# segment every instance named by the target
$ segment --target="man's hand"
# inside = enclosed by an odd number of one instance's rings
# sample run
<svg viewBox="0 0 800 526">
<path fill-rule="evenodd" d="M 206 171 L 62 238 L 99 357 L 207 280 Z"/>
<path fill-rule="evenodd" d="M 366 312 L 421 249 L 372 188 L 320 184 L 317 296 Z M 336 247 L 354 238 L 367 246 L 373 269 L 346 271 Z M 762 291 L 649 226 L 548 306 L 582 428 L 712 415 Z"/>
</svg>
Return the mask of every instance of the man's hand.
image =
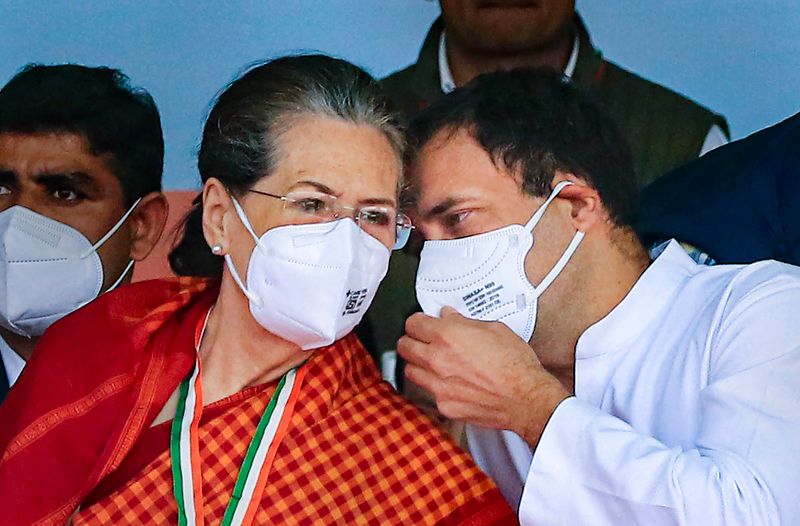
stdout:
<svg viewBox="0 0 800 526">
<path fill-rule="evenodd" d="M 471 320 L 446 306 L 438 319 L 417 313 L 408 318 L 406 325 L 406 335 L 399 340 L 397 351 L 408 362 L 405 370 L 406 378 L 430 392 L 435 398 L 439 412 L 446 417 L 487 427 L 514 431 L 533 447 L 537 444 L 549 418 L 560 402 L 571 395 L 558 380 L 544 369 L 530 346 L 502 323 Z"/>
</svg>

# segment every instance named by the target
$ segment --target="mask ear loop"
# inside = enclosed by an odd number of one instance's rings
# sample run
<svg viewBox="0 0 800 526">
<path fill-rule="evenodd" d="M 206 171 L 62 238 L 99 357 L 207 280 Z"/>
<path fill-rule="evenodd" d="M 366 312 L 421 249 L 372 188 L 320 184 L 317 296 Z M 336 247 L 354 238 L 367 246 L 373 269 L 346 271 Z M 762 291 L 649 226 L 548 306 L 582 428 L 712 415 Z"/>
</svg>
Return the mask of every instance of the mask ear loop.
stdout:
<svg viewBox="0 0 800 526">
<path fill-rule="evenodd" d="M 124 278 L 132 268 L 135 260 L 131 259 L 124 270 L 117 279 L 110 287 L 106 289 L 105 293 L 112 291 L 120 285 Z"/>
<path fill-rule="evenodd" d="M 93 245 L 85 252 L 80 257 L 80 259 L 84 259 L 103 245 L 109 238 L 113 236 L 126 221 L 136 208 L 143 198 L 138 198 L 133 204 L 113 227 Z"/>
<path fill-rule="evenodd" d="M 103 294 L 109 292 L 113 290 L 120 285 L 124 278 L 133 266 L 135 261 L 131 259 L 124 270 L 113 284 L 103 292 Z M 77 310 L 94 301 L 94 297 L 82 303 L 74 309 Z"/>
<path fill-rule="evenodd" d="M 561 257 L 550 271 L 535 288 L 536 293 L 536 297 L 539 297 L 552 283 L 567 264 L 574 253 L 577 249 L 584 236 L 584 232 L 580 231 L 577 231 L 574 237 Z"/>
<path fill-rule="evenodd" d="M 231 199 L 238 217 L 252 237 L 257 245 L 259 244 L 259 236 L 256 235 L 246 215 L 238 201 L 232 194 Z"/>
<path fill-rule="evenodd" d="M 535 295 L 537 298 L 543 294 L 556 278 L 567 264 L 581 242 L 584 236 L 584 232 L 578 230 L 565 251 L 550 271 L 535 288 Z M 575 184 L 570 181 L 562 181 L 557 184 L 547 199 L 534 214 L 525 227 L 531 231 L 542 218 L 548 205 L 554 200 L 563 188 Z"/>
<path fill-rule="evenodd" d="M 112 228 L 85 252 L 81 254 L 80 259 L 84 259 L 99 248 L 111 237 L 116 233 L 127 220 L 141 201 L 142 199 L 140 196 L 131 206 Z M 130 259 L 124 270 L 113 284 L 103 292 L 109 292 L 119 286 L 134 264 L 134 260 Z M 81 305 L 81 307 L 89 303 L 91 299 Z"/>
<path fill-rule="evenodd" d="M 262 299 L 247 289 L 233 263 L 232 259 L 229 254 L 225 254 L 224 259 L 228 267 L 235 282 L 239 287 L 245 296 L 259 308 L 263 305 Z M 260 239 L 256 235 L 246 215 L 241 207 L 235 197 L 231 195 L 231 198 L 238 217 L 253 238 L 258 248 Z"/>
<path fill-rule="evenodd" d="M 542 218 L 548 206 L 557 196 L 563 188 L 575 184 L 570 181 L 560 181 L 555 187 L 544 203 L 540 206 L 527 223 L 525 227 L 528 231 L 532 232 L 535 227 Z"/>
</svg>

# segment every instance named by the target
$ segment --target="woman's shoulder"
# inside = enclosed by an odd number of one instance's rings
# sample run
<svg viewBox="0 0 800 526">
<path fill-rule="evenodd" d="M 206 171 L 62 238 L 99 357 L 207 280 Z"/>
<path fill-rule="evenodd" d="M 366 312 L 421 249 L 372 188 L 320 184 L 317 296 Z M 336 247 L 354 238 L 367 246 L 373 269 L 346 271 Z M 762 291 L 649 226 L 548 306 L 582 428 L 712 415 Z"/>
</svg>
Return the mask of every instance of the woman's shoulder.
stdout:
<svg viewBox="0 0 800 526">
<path fill-rule="evenodd" d="M 41 341 L 40 346 L 48 343 L 53 340 L 61 340 L 85 334 L 96 335 L 103 333 L 118 334 L 147 320 L 155 314 L 176 312 L 189 305 L 206 291 L 215 286 L 216 282 L 211 280 L 192 278 L 168 278 L 134 283 L 104 294 L 81 308 L 61 319 L 47 330 Z"/>
<path fill-rule="evenodd" d="M 37 345 L 23 375 L 35 372 L 74 379 L 107 375 L 111 371 L 132 371 L 140 359 L 136 352 L 143 349 L 148 337 L 176 316 L 207 295 L 203 293 L 213 286 L 212 282 L 181 278 L 136 283 L 105 294 L 55 323 L 45 333 Z"/>
<path fill-rule="evenodd" d="M 104 294 L 64 319 L 70 319 L 77 320 L 76 316 L 80 314 L 84 316 L 105 316 L 124 321 L 130 321 L 143 318 L 154 311 L 161 309 L 178 308 L 189 303 L 211 289 L 217 290 L 220 282 L 216 279 L 185 277 L 170 277 L 133 283 Z"/>
<path fill-rule="evenodd" d="M 373 361 L 355 336 L 351 334 L 328 348 L 318 350 L 308 362 L 304 383 L 306 391 L 309 395 L 301 406 L 301 415 L 308 425 L 331 422 L 344 433 L 357 440 L 367 441 L 380 449 L 392 452 L 400 450 L 412 452 L 414 457 L 425 462 L 440 462 L 445 459 L 470 472 L 477 470 L 467 454 L 462 451 L 441 428 L 412 403 L 395 391 L 389 383 L 383 380 Z"/>
<path fill-rule="evenodd" d="M 467 453 L 463 451 L 446 431 L 428 415 L 406 398 L 400 394 L 387 382 L 381 381 L 365 389 L 353 402 L 363 407 L 373 407 L 374 426 L 381 428 L 388 425 L 392 431 L 386 435 L 386 441 L 394 441 L 406 444 L 412 444 L 432 454 L 430 461 L 443 455 L 452 457 L 453 462 L 471 470 L 480 471 Z"/>
<path fill-rule="evenodd" d="M 109 459 L 105 455 L 118 454 L 113 440 L 128 441 L 130 431 L 135 414 L 134 407 L 140 407 L 139 415 L 144 415 L 148 404 L 153 404 L 154 378 L 166 383 L 165 378 L 180 377 L 191 366 L 193 354 L 177 352 L 176 338 L 185 334 L 191 339 L 194 327 L 188 322 L 217 295 L 205 283 L 182 280 L 162 280 L 131 285 L 104 295 L 56 323 L 45 332 L 20 378 L 0 408 L 0 451 L 4 452 L 0 465 L 0 489 L 7 493 L 10 487 L 24 488 L 23 494 L 35 494 L 39 504 L 46 502 L 58 507 Z M 34 487 L 52 476 L 52 462 L 40 461 L 54 455 L 69 469 L 57 484 Z"/>
<path fill-rule="evenodd" d="M 400 503 L 409 517 L 416 517 L 414 524 L 517 524 L 515 515 L 503 499 L 493 482 L 455 442 L 427 416 L 400 395 L 387 382 L 377 381 L 350 397 L 330 414 L 300 436 L 299 440 L 314 440 L 318 454 L 328 458 L 316 458 L 331 470 L 341 466 L 358 471 L 362 479 L 379 481 L 378 486 L 369 490 L 376 492 L 375 499 L 381 501 L 379 493 L 386 490 L 385 498 Z"/>
</svg>

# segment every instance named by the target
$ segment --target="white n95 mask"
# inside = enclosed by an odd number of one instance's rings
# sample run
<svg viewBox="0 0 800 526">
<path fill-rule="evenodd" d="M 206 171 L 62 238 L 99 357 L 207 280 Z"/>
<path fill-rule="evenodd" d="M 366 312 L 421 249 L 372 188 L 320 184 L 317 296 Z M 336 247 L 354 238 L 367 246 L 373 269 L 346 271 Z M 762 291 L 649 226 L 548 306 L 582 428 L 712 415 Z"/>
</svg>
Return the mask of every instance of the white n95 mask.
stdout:
<svg viewBox="0 0 800 526">
<path fill-rule="evenodd" d="M 138 199 L 114 226 L 94 245 L 80 232 L 72 227 L 18 205 L 13 206 L 0 213 L 0 325 L 19 335 L 30 337 L 40 336 L 50 325 L 93 300 L 100 294 L 104 276 L 101 260 L 96 251 L 122 226 L 138 204 Z M 134 263 L 131 259 L 123 272 L 109 290 L 119 285 Z"/>
<path fill-rule="evenodd" d="M 512 225 L 483 234 L 452 240 L 426 241 L 423 246 L 416 282 L 417 299 L 425 314 L 438 317 L 443 306 L 452 307 L 465 317 L 478 320 L 502 322 L 525 341 L 530 340 L 535 328 L 538 299 L 564 268 L 582 240 L 584 233 L 578 231 L 560 259 L 536 287 L 528 280 L 525 270 L 525 259 L 534 242 L 532 231 L 543 216 L 547 207 L 563 188 L 573 183 L 565 181 L 558 184 L 547 199 L 525 225 Z"/>
<path fill-rule="evenodd" d="M 225 260 L 234 280 L 248 298 L 250 310 L 255 320 L 268 331 L 307 350 L 327 346 L 349 333 L 362 319 L 388 269 L 390 250 L 360 228 L 349 218 L 323 223 L 280 226 L 267 231 L 259 239 L 238 202 L 234 199 L 233 204 L 240 219 L 256 243 L 249 260 L 246 286 L 242 281 L 229 255 L 225 254 Z"/>
</svg>

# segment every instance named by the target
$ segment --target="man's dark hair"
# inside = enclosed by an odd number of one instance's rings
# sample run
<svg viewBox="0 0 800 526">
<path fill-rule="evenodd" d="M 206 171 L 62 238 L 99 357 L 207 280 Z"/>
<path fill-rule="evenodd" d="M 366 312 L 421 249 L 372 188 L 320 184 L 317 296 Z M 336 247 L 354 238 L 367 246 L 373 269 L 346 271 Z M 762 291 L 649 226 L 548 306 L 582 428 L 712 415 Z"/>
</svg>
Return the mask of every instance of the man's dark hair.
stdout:
<svg viewBox="0 0 800 526">
<path fill-rule="evenodd" d="M 616 126 L 593 99 L 565 77 L 549 70 L 539 69 L 517 69 L 509 71 L 484 74 L 442 98 L 416 115 L 408 129 L 407 165 L 411 165 L 422 148 L 441 132 L 450 133 L 467 130 L 497 164 L 521 176 L 522 190 L 532 196 L 545 197 L 552 191 L 551 184 L 556 170 L 576 174 L 597 191 L 614 224 L 625 226 L 630 224 L 636 192 L 631 156 L 626 141 Z"/>
<path fill-rule="evenodd" d="M 159 113 L 151 96 L 143 89 L 131 87 L 128 77 L 118 70 L 105 67 L 88 67 L 77 65 L 57 65 L 51 66 L 28 64 L 0 90 L 0 133 L 69 133 L 86 137 L 91 154 L 98 156 L 109 156 L 109 167 L 119 180 L 128 206 L 140 197 L 154 191 L 160 191 L 163 168 L 164 144 Z"/>
</svg>

